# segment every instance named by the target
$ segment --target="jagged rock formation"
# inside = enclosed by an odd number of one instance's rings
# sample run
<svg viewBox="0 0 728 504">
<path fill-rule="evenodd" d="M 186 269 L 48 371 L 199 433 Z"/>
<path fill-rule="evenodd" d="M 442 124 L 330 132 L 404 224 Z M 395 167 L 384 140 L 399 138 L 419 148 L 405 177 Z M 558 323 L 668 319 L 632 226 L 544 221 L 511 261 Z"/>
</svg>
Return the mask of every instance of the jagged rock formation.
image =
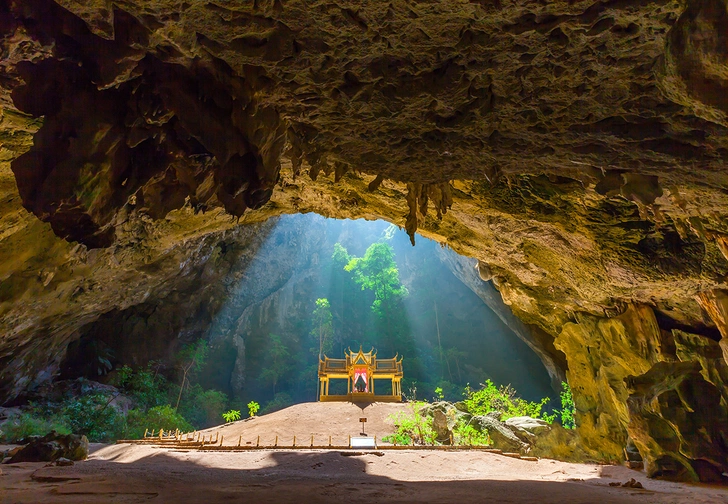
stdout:
<svg viewBox="0 0 728 504">
<path fill-rule="evenodd" d="M 628 434 L 645 459 L 648 475 L 693 480 L 719 481 L 726 461 L 726 434 L 724 426 L 728 423 L 725 406 L 728 389 L 728 366 L 723 357 L 718 342 L 707 336 L 687 333 L 677 327 L 669 330 L 660 327 L 651 307 L 630 305 L 622 315 L 609 319 L 598 319 L 585 315 L 579 315 L 576 323 L 567 323 L 554 343 L 569 357 L 568 379 L 573 391 L 579 418 L 579 432 L 589 447 L 598 447 L 603 455 L 616 454 L 626 446 Z"/>
<path fill-rule="evenodd" d="M 11 0 L 0 4 L 0 105 L 0 280 L 0 397 L 9 398 L 52 375 L 58 348 L 77 337 L 78 329 L 111 310 L 138 304 L 178 276 L 199 243 L 212 254 L 219 234 L 233 227 L 229 214 L 249 225 L 280 213 L 313 211 L 332 217 L 384 218 L 434 238 L 475 259 L 520 320 L 548 334 L 565 355 L 577 402 L 579 430 L 587 449 L 604 459 L 619 459 L 628 432 L 654 474 L 711 478 L 728 468 L 723 370 L 727 361 L 728 185 L 725 168 L 728 157 L 728 5 L 725 0 L 460 2 L 393 1 L 368 3 L 300 1 L 226 2 Z M 698 439 L 688 433 L 702 427 L 706 437 Z M 312 180 L 295 177 L 306 168 Z"/>
</svg>

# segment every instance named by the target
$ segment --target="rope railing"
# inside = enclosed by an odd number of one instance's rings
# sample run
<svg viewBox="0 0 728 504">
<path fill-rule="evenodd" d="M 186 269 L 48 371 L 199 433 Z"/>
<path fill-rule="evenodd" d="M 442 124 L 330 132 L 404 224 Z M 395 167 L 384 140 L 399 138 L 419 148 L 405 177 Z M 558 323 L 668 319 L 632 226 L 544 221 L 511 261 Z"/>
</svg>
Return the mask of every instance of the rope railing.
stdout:
<svg viewBox="0 0 728 504">
<path fill-rule="evenodd" d="M 255 439 L 244 442 L 243 435 L 239 435 L 237 442 L 228 445 L 224 445 L 224 436 L 218 431 L 214 433 L 206 433 L 198 431 L 187 433 L 183 433 L 178 430 L 147 430 L 142 439 L 118 440 L 116 444 L 136 444 L 153 445 L 162 447 L 194 449 L 206 451 L 241 451 L 264 450 L 361 450 L 352 446 L 352 436 L 348 435 L 343 444 L 335 444 L 333 436 L 329 435 L 322 444 L 317 444 L 314 433 L 301 444 L 296 435 L 281 437 L 277 435 L 271 438 L 272 444 L 261 444 L 261 436 L 257 435 Z M 471 446 L 396 444 L 398 443 L 379 445 L 374 435 L 374 450 L 426 450 L 449 451 L 481 451 L 529 461 L 538 461 L 537 457 L 524 456 L 518 453 L 511 453 L 485 446 Z M 290 444 L 285 443 L 284 439 L 291 440 Z"/>
</svg>

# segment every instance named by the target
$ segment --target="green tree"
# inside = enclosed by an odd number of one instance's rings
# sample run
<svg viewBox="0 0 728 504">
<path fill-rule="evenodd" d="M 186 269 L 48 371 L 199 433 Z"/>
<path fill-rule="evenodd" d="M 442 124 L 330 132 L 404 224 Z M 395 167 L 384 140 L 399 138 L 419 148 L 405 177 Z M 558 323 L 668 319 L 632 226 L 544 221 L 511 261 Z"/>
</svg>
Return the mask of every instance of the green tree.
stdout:
<svg viewBox="0 0 728 504">
<path fill-rule="evenodd" d="M 276 392 L 276 387 L 280 379 L 288 369 L 287 357 L 289 356 L 289 351 L 279 335 L 273 334 L 269 334 L 267 351 L 265 352 L 264 365 L 265 368 L 261 374 L 261 379 L 272 383 L 273 389 L 274 396 Z"/>
<path fill-rule="evenodd" d="M 175 412 L 179 407 L 183 392 L 186 386 L 189 386 L 191 378 L 203 368 L 208 351 L 207 343 L 204 339 L 200 339 L 196 343 L 185 346 L 178 355 L 179 366 L 182 372 L 182 379 L 178 396 L 175 408 Z"/>
<path fill-rule="evenodd" d="M 313 313 L 313 328 L 311 332 L 312 337 L 318 340 L 318 356 L 320 360 L 323 354 L 330 353 L 333 347 L 333 331 L 332 316 L 329 301 L 325 298 L 320 298 L 315 301 L 316 306 Z"/>
<path fill-rule="evenodd" d="M 335 245 L 333 259 L 335 263 L 343 264 L 344 259 L 349 259 L 343 269 L 351 274 L 351 280 L 364 291 L 369 291 L 374 295 L 371 310 L 377 330 L 371 335 L 371 343 L 383 350 L 408 356 L 408 363 L 416 353 L 413 341 L 409 334 L 409 327 L 403 302 L 408 293 L 407 289 L 400 282 L 399 271 L 394 260 L 394 251 L 388 243 L 378 242 L 368 246 L 363 257 L 351 257 L 340 244 Z"/>
<path fill-rule="evenodd" d="M 351 258 L 347 251 L 339 242 L 334 244 L 334 251 L 332 255 L 332 260 L 343 268 L 348 264 Z"/>
<path fill-rule="evenodd" d="M 398 269 L 394 260 L 394 252 L 391 246 L 385 243 L 378 242 L 371 245 L 366 251 L 362 258 L 352 257 L 343 269 L 352 273 L 355 282 L 361 286 L 362 290 L 370 290 L 374 293 L 375 299 L 372 305 L 372 310 L 381 316 L 391 305 L 400 301 L 408 294 L 407 290 L 400 282 Z M 335 256 L 337 251 L 335 246 Z"/>
</svg>

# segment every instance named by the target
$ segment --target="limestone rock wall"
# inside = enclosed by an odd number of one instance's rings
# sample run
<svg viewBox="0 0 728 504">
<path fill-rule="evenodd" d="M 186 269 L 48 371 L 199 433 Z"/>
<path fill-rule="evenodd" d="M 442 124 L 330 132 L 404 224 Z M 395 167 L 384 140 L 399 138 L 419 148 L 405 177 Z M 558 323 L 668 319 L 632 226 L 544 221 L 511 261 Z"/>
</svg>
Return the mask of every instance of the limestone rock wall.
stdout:
<svg viewBox="0 0 728 504">
<path fill-rule="evenodd" d="M 719 481 L 728 464 L 728 450 L 726 424 L 728 407 L 728 367 L 723 359 L 718 342 L 704 335 L 689 334 L 678 329 L 666 330 L 660 328 L 651 308 L 643 305 L 630 305 L 623 315 L 609 319 L 580 316 L 577 323 L 568 323 L 555 340 L 555 345 L 567 355 L 568 365 L 567 377 L 574 394 L 579 435 L 588 451 L 597 459 L 624 460 L 624 450 L 629 436 L 645 459 L 648 475 L 674 479 Z"/>
</svg>

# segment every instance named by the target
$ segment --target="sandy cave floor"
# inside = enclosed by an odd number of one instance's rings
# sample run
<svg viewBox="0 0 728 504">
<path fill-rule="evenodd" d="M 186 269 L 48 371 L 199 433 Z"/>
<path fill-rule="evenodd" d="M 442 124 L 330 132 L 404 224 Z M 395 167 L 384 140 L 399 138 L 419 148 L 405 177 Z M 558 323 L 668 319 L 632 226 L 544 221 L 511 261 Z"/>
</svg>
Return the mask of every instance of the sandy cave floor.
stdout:
<svg viewBox="0 0 728 504">
<path fill-rule="evenodd" d="M 71 467 L 45 467 L 44 463 L 3 464 L 0 468 L 0 504 L 51 503 L 140 503 L 144 502 L 197 503 L 249 502 L 262 503 L 296 502 L 399 503 L 443 502 L 552 503 L 679 503 L 702 504 L 728 503 L 728 488 L 680 484 L 647 479 L 644 473 L 617 466 L 567 463 L 544 459 L 532 462 L 479 451 L 452 452 L 410 450 L 349 453 L 341 450 L 261 450 L 242 452 L 204 452 L 128 444 L 109 445 L 93 444 L 90 458 Z M 291 407 L 273 414 L 205 431 L 208 435 L 219 430 L 225 438 L 224 444 L 237 444 L 239 438 L 252 439 L 265 435 L 280 436 L 325 437 L 335 428 L 344 440 L 360 431 L 359 417 L 367 416 L 367 434 L 382 436 L 393 429 L 386 418 L 391 412 L 403 409 L 404 405 L 375 404 L 363 411 L 352 404 L 310 404 Z M 644 485 L 644 490 L 608 486 L 624 482 L 633 477 Z"/>
</svg>

